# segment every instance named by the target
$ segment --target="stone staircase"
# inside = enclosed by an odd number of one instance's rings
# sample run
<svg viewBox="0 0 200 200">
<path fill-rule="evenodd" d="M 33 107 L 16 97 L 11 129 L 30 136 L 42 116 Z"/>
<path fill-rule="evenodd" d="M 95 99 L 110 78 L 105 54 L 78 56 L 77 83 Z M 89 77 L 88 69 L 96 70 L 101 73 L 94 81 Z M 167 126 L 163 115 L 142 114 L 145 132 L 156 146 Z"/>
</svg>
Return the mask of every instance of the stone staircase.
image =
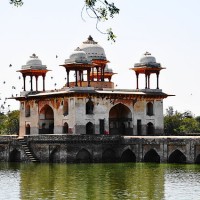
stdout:
<svg viewBox="0 0 200 200">
<path fill-rule="evenodd" d="M 25 152 L 25 153 L 31 162 L 40 162 L 39 159 L 36 158 L 36 157 L 32 152 L 30 148 L 27 144 L 25 140 L 23 138 L 19 138 L 18 140 L 20 143 L 22 147 Z"/>
</svg>

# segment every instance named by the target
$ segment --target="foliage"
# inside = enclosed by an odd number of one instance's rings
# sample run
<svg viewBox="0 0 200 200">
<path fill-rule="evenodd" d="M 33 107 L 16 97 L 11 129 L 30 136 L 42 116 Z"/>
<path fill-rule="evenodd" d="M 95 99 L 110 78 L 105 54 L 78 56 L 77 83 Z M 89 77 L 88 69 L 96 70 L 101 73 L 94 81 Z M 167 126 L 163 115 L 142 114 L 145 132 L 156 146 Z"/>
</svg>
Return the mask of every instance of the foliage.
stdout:
<svg viewBox="0 0 200 200">
<path fill-rule="evenodd" d="M 18 134 L 19 130 L 19 111 L 17 110 L 10 112 L 9 113 L 5 115 L 1 113 L 0 116 L 0 134 L 8 135 L 13 134 Z"/>
<path fill-rule="evenodd" d="M 107 29 L 105 33 L 99 30 L 98 27 L 98 23 L 102 21 L 106 21 L 110 19 L 108 18 L 112 18 L 117 14 L 119 14 L 119 8 L 117 8 L 113 2 L 108 2 L 108 0 L 84 0 L 84 6 L 82 10 L 82 13 L 84 9 L 90 17 L 96 19 L 96 26 L 97 30 L 104 34 L 107 34 L 107 39 L 111 41 L 115 42 L 116 36 L 113 32 L 111 28 Z M 10 4 L 14 4 L 13 5 L 18 7 L 23 5 L 23 0 L 10 0 Z"/>
<path fill-rule="evenodd" d="M 166 109 L 166 114 L 164 117 L 164 130 L 167 135 L 187 134 L 194 133 L 200 133 L 200 117 L 198 117 L 194 118 L 193 113 L 192 115 L 191 111 L 186 111 L 182 113 L 181 113 L 177 111 L 174 112 L 174 111 L 173 107 L 168 107 L 170 108 Z"/>
</svg>

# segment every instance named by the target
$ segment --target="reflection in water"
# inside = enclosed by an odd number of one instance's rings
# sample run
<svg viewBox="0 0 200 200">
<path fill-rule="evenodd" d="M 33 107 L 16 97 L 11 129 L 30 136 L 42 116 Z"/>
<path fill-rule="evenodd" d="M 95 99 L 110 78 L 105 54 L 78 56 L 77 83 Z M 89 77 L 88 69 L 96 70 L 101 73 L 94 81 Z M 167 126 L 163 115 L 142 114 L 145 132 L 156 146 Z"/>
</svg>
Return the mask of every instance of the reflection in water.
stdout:
<svg viewBox="0 0 200 200">
<path fill-rule="evenodd" d="M 61 199 L 100 200 L 104 199 L 109 200 L 114 199 L 118 200 L 143 199 L 153 200 L 170 199 L 200 199 L 200 194 L 199 190 L 200 184 L 200 165 L 184 165 L 140 163 L 112 164 L 31 164 L 5 164 L 1 163 L 0 166 L 0 187 L 6 190 L 0 195 L 0 199 L 9 199 L 8 193 L 12 197 L 16 197 L 11 199 Z"/>
</svg>

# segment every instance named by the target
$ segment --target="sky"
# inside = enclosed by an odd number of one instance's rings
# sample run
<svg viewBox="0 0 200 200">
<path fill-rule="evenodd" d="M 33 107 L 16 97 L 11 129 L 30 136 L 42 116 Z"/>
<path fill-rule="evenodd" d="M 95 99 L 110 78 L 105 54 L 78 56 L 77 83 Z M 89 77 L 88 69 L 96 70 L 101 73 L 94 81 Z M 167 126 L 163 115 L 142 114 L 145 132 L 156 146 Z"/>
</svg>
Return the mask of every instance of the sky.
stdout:
<svg viewBox="0 0 200 200">
<path fill-rule="evenodd" d="M 190 111 L 196 116 L 200 116 L 200 58 L 199 54 L 200 46 L 200 17 L 199 12 L 200 4 L 200 0 L 169 0 L 165 1 L 157 0 L 142 0 L 138 1 L 134 0 L 116 0 L 112 1 L 120 8 L 120 14 L 107 22 L 99 23 L 98 27 L 102 32 L 111 27 L 117 36 L 115 43 L 108 41 L 106 35 L 99 32 L 96 28 L 96 20 L 90 18 L 85 11 L 81 12 L 84 5 L 84 0 L 59 0 L 55 1 L 51 0 L 24 0 L 24 5 L 18 8 L 9 4 L 9 0 L 0 0 L 0 64 L 1 68 L 0 77 L 0 105 L 4 105 L 5 109 L 15 110 L 19 108 L 19 103 L 15 100 L 4 100 L 8 97 L 19 95 L 23 85 L 23 80 L 18 77 L 22 75 L 16 70 L 20 70 L 22 65 L 25 65 L 30 56 L 34 53 L 42 60 L 42 64 L 52 71 L 48 72 L 46 78 L 46 89 L 55 89 L 55 82 L 57 90 L 65 85 L 66 72 L 61 65 L 77 47 L 91 35 L 95 41 L 104 48 L 107 58 L 110 62 L 109 66 L 117 73 L 112 80 L 117 85 L 116 88 L 125 89 L 136 89 L 136 78 L 134 72 L 130 70 L 146 51 L 150 52 L 165 69 L 161 70 L 159 81 L 159 87 L 164 93 L 175 95 L 164 99 L 164 112 L 170 106 L 179 112 Z M 144 88 L 144 77 L 140 76 L 139 88 Z M 154 75 L 151 78 L 151 88 L 155 87 L 156 79 Z M 8 66 L 12 63 L 12 67 Z"/>
</svg>

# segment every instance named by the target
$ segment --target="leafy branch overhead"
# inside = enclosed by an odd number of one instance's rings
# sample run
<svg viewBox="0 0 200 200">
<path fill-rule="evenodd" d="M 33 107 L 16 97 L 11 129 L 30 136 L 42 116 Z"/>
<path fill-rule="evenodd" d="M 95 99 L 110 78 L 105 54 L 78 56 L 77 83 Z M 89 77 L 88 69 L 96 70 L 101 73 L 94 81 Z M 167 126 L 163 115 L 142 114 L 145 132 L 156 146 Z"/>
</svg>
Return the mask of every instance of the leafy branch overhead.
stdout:
<svg viewBox="0 0 200 200">
<path fill-rule="evenodd" d="M 107 29 L 105 33 L 99 30 L 98 27 L 98 23 L 102 21 L 106 21 L 110 19 L 108 18 L 112 18 L 117 14 L 119 14 L 120 9 L 116 7 L 113 2 L 109 2 L 106 0 L 84 0 L 84 6 L 82 11 L 85 9 L 87 13 L 91 18 L 95 18 L 97 21 L 96 26 L 97 30 L 104 34 L 107 34 L 108 38 L 107 39 L 112 41 L 115 42 L 116 36 L 113 32 L 111 28 Z M 14 4 L 13 5 L 18 7 L 23 5 L 23 0 L 10 0 L 10 4 Z"/>
</svg>

